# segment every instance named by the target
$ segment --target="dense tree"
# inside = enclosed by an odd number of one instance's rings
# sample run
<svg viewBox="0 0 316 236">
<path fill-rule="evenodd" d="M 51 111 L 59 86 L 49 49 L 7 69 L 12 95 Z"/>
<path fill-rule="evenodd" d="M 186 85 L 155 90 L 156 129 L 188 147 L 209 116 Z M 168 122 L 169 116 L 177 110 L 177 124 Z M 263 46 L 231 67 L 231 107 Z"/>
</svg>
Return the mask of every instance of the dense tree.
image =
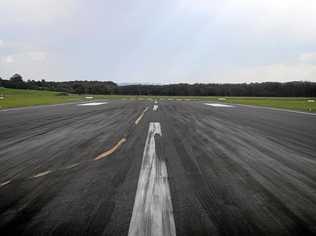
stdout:
<svg viewBox="0 0 316 236">
<path fill-rule="evenodd" d="M 23 81 L 23 77 L 19 74 L 15 73 L 17 74 L 15 74 L 10 78 L 9 83 L 4 83 L 4 87 L 5 86 L 12 88 L 23 89 L 27 88 L 27 86 L 25 82 Z"/>
<path fill-rule="evenodd" d="M 193 96 L 263 96 L 300 97 L 316 97 L 316 82 L 302 82 L 304 81 L 281 83 L 275 82 L 253 83 L 229 84 L 197 84 L 185 84 L 153 85 L 133 85 L 119 86 L 113 82 L 109 81 L 80 81 L 52 82 L 43 80 L 39 81 L 31 80 L 24 82 L 22 76 L 18 74 L 14 74 L 9 80 L 4 80 L 0 78 L 0 86 L 10 88 L 27 89 L 48 90 L 81 94 L 111 94 L 134 95 L 142 95 Z"/>
</svg>

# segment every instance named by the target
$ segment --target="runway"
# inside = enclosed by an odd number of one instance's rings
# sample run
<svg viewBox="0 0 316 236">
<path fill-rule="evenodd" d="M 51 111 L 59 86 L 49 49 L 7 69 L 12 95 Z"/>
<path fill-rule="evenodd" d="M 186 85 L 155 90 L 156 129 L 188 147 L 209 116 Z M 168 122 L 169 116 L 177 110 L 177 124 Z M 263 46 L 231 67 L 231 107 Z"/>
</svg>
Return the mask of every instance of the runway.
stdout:
<svg viewBox="0 0 316 236">
<path fill-rule="evenodd" d="M 219 103 L 208 105 L 203 101 L 169 100 L 152 101 L 148 100 L 106 100 L 89 104 L 69 104 L 54 106 L 46 106 L 0 111 L 0 235 L 231 235 L 316 235 L 316 115 L 234 105 L 225 106 Z"/>
</svg>

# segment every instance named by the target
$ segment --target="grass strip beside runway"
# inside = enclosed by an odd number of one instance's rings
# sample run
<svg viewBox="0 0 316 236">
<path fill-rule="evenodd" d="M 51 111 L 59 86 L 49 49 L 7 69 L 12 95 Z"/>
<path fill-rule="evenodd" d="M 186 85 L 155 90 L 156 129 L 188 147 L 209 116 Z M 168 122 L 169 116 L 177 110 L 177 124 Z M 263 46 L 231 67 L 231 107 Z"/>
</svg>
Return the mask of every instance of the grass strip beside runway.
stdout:
<svg viewBox="0 0 316 236">
<path fill-rule="evenodd" d="M 93 97 L 89 100 L 98 99 L 118 99 L 139 101 L 148 100 L 185 101 L 216 101 L 226 103 L 260 106 L 261 106 L 294 110 L 309 112 L 316 112 L 316 98 L 281 97 L 231 97 L 209 96 L 143 96 L 121 95 L 77 95 L 58 92 L 39 90 L 11 89 L 0 87 L 0 109 L 41 105 L 47 105 L 87 100 L 87 97 Z"/>
</svg>

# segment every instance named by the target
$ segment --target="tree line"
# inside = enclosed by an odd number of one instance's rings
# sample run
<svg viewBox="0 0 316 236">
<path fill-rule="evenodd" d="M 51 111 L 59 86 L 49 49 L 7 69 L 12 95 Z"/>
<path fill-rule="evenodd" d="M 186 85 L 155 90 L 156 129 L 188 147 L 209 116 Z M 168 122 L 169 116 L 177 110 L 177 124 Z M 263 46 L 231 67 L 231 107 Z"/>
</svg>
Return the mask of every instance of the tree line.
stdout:
<svg viewBox="0 0 316 236">
<path fill-rule="evenodd" d="M 283 83 L 277 82 L 248 83 L 230 84 L 229 83 L 223 84 L 210 83 L 206 84 L 197 83 L 195 84 L 188 84 L 182 83 L 178 84 L 158 85 L 128 85 L 120 86 L 111 81 L 78 81 L 56 82 L 41 80 L 40 81 L 30 80 L 24 81 L 21 75 L 15 73 L 9 80 L 1 79 L 0 77 L 0 86 L 8 88 L 25 89 L 46 90 L 79 94 L 93 94 L 116 95 L 145 95 L 180 96 L 251 96 L 284 97 L 316 97 L 316 83 L 314 82 L 296 81 Z"/>
</svg>

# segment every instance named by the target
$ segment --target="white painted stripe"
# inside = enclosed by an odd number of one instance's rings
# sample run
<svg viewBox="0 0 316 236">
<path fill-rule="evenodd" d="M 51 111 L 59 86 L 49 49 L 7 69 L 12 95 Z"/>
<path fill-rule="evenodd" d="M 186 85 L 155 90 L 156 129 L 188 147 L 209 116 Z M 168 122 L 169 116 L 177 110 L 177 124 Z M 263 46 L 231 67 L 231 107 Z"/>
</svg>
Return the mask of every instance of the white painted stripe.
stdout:
<svg viewBox="0 0 316 236">
<path fill-rule="evenodd" d="M 207 105 L 215 107 L 224 107 L 231 108 L 235 106 L 223 104 L 217 103 L 205 103 L 205 105 Z"/>
<path fill-rule="evenodd" d="M 154 105 L 153 107 L 153 111 L 157 111 L 158 109 L 158 105 Z"/>
<path fill-rule="evenodd" d="M 47 170 L 49 171 L 42 172 L 31 177 L 34 178 L 38 178 L 49 174 L 53 171 Z"/>
<path fill-rule="evenodd" d="M 156 100 L 153 102 L 156 104 L 158 104 L 158 101 Z"/>
<path fill-rule="evenodd" d="M 100 105 L 107 104 L 107 102 L 94 102 L 90 103 L 86 103 L 78 104 L 78 106 L 96 106 Z"/>
<path fill-rule="evenodd" d="M 0 188 L 5 186 L 11 183 L 11 180 L 9 180 L 0 184 Z"/>
<path fill-rule="evenodd" d="M 70 169 L 80 165 L 80 163 L 76 163 L 65 167 L 64 169 Z"/>
<path fill-rule="evenodd" d="M 176 235 L 175 224 L 173 214 L 173 210 L 170 193 L 167 170 L 165 161 L 157 157 L 156 150 L 155 135 L 162 135 L 161 130 L 160 123 L 154 123 L 150 122 L 149 128 L 143 155 L 142 165 L 141 167 L 137 189 L 132 216 L 130 223 L 128 236 L 143 236 L 147 235 L 164 236 L 172 236 Z"/>
<path fill-rule="evenodd" d="M 148 107 L 146 107 L 142 113 L 135 122 L 135 125 L 137 125 L 141 120 L 147 111 L 148 109 Z"/>
</svg>

